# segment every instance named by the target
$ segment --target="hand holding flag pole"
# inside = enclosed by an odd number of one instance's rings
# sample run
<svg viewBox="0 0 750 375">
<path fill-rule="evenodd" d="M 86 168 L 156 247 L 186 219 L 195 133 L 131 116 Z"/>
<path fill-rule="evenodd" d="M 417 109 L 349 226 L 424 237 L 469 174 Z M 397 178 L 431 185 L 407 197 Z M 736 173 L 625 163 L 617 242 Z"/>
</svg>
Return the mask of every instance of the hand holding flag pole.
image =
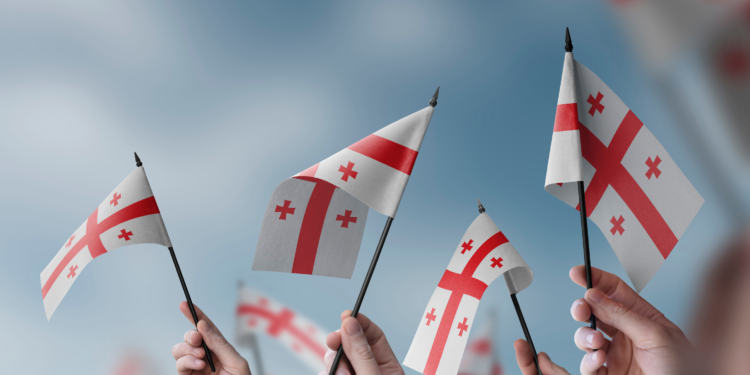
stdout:
<svg viewBox="0 0 750 375">
<path fill-rule="evenodd" d="M 390 228 L 394 217 L 389 216 L 386 222 L 385 226 L 368 270 L 366 276 L 352 312 L 351 316 L 356 318 L 362 303 L 376 266 L 381 252 Z M 335 375 L 342 357 L 343 357 L 343 346 L 340 346 L 332 363 L 329 374 L 331 375 Z M 439 93 L 439 86 L 428 104 L 433 108 L 436 106 Z"/>
<path fill-rule="evenodd" d="M 513 303 L 523 331 L 526 339 L 533 353 L 535 366 L 539 375 L 543 375 L 540 369 L 537 353 L 535 348 L 527 325 L 524 318 L 521 310 L 520 305 L 517 299 L 516 293 L 512 293 L 511 298 Z M 478 205 L 478 209 L 480 214 L 485 213 L 485 209 L 481 203 L 481 201 L 477 198 Z"/>
<path fill-rule="evenodd" d="M 587 215 L 585 197 L 585 189 L 583 181 L 577 181 L 579 198 L 582 236 L 584 256 L 584 261 L 587 285 L 587 289 L 591 289 L 593 287 L 591 277 L 591 268 L 588 233 L 587 222 Z M 573 46 L 569 31 L 569 28 L 566 28 L 565 49 L 567 53 L 572 53 L 573 49 Z M 592 314 L 590 320 L 590 328 L 596 330 L 596 317 Z"/>
<path fill-rule="evenodd" d="M 186 284 L 175 254 L 173 247 L 168 247 L 177 273 L 187 301 L 190 310 L 195 324 L 197 329 L 197 324 L 199 320 L 196 313 Z M 204 341 L 202 341 L 202 345 L 204 350 L 206 354 L 206 359 L 212 371 L 215 372 L 215 366 L 212 359 L 209 349 Z M 136 167 L 141 167 L 142 163 L 136 152 L 135 154 Z"/>
</svg>

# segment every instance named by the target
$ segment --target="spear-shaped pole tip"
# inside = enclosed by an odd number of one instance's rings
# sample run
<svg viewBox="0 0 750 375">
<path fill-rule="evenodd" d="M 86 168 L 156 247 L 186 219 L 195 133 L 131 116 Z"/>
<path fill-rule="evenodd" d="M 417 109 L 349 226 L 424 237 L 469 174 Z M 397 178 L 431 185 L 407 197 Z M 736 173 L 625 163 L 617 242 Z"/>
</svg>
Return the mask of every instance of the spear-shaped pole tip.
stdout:
<svg viewBox="0 0 750 375">
<path fill-rule="evenodd" d="M 439 96 L 439 91 L 440 87 L 438 87 L 432 98 L 429 103 L 430 106 L 434 108 L 437 104 L 438 94 Z"/>
<path fill-rule="evenodd" d="M 136 164 L 137 167 L 141 167 L 142 165 L 142 163 L 138 155 L 134 152 Z"/>
<path fill-rule="evenodd" d="M 480 200 L 478 199 L 477 198 L 478 205 L 478 209 L 480 214 L 481 214 L 485 212 L 485 209 L 482 204 Z"/>
<path fill-rule="evenodd" d="M 569 28 L 566 27 L 566 36 L 565 41 L 566 43 L 565 48 L 566 52 L 572 52 L 573 50 L 573 46 L 572 41 L 570 35 Z"/>
</svg>

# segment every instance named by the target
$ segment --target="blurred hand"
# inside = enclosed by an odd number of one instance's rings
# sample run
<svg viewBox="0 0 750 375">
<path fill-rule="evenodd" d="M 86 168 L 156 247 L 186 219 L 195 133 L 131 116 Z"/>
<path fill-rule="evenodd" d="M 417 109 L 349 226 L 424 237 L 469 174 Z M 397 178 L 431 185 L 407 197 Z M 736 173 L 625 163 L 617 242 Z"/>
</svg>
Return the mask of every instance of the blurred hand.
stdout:
<svg viewBox="0 0 750 375">
<path fill-rule="evenodd" d="M 524 339 L 517 339 L 514 344 L 517 362 L 523 375 L 538 375 L 531 348 L 529 344 Z M 545 375 L 570 375 L 565 369 L 553 363 L 548 355 L 543 352 L 538 353 L 538 358 L 541 372 Z"/>
<path fill-rule="evenodd" d="M 695 350 L 681 330 L 615 275 L 592 267 L 592 289 L 586 291 L 585 298 L 576 300 L 570 310 L 574 319 L 580 322 L 588 322 L 593 311 L 597 319 L 597 327 L 601 332 L 585 327 L 578 329 L 573 338 L 578 348 L 586 352 L 580 366 L 580 371 L 583 375 L 658 374 L 683 374 L 688 372 L 687 362 L 696 356 Z M 517 362 L 525 375 L 535 374 L 533 355 L 524 340 L 516 341 Z M 566 374 L 565 370 L 553 364 L 546 355 L 539 354 L 539 361 L 545 375 Z M 580 286 L 586 288 L 585 266 L 577 266 L 570 270 L 570 278 Z M 610 339 L 604 338 L 603 331 Z"/>
<path fill-rule="evenodd" d="M 211 374 L 211 369 L 204 359 L 205 353 L 201 343 L 204 339 L 211 353 L 216 370 L 215 374 L 224 375 L 251 375 L 247 361 L 242 357 L 198 307 L 194 305 L 199 321 L 196 330 L 191 330 L 185 333 L 183 342 L 176 345 L 172 348 L 172 353 L 176 361 L 176 367 L 179 375 L 206 375 Z M 180 303 L 180 310 L 192 325 L 193 319 L 186 301 Z"/>
<path fill-rule="evenodd" d="M 325 375 L 329 373 L 338 348 L 343 344 L 345 354 L 340 363 L 336 375 L 403 375 L 404 372 L 393 352 L 382 330 L 364 315 L 360 313 L 356 318 L 351 317 L 351 310 L 346 310 L 341 315 L 342 325 L 340 330 L 331 333 L 327 336 L 326 343 L 330 349 L 326 352 L 325 361 L 328 371 L 323 371 L 318 375 Z"/>
</svg>

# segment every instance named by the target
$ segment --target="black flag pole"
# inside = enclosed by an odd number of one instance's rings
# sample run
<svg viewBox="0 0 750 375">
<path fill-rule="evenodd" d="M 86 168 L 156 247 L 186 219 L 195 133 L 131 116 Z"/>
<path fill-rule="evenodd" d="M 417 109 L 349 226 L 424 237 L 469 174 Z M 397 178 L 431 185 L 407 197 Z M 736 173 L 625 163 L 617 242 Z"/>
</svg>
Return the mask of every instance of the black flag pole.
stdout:
<svg viewBox="0 0 750 375">
<path fill-rule="evenodd" d="M 513 303 L 523 331 L 526 339 L 533 353 L 534 362 L 539 375 L 543 375 L 540 368 L 538 358 L 537 352 L 535 348 L 527 325 L 515 293 L 510 295 Z M 480 214 L 485 213 L 485 209 L 481 203 L 482 202 L 477 198 L 479 212 Z"/>
<path fill-rule="evenodd" d="M 388 217 L 383 231 L 364 281 L 352 312 L 351 316 L 356 318 L 362 303 L 376 266 L 384 244 L 393 220 L 393 217 Z M 339 364 L 343 356 L 343 346 L 340 346 L 338 349 L 329 373 L 331 375 L 335 375 Z M 433 108 L 437 105 L 437 101 L 439 93 L 439 86 L 429 103 Z"/>
<path fill-rule="evenodd" d="M 582 240 L 583 244 L 584 260 L 587 288 L 591 290 L 592 286 L 591 267 L 588 232 L 586 204 L 585 199 L 585 189 L 583 181 L 578 181 L 579 208 L 581 221 Z M 566 28 L 565 48 L 566 52 L 573 52 L 573 45 L 570 35 L 569 28 Z M 596 318 L 592 312 L 590 319 L 590 328 L 596 330 Z"/>
<path fill-rule="evenodd" d="M 188 304 L 197 329 L 198 319 L 186 284 L 175 254 L 173 247 L 168 247 L 177 273 L 186 298 Z M 202 341 L 202 346 L 206 354 L 206 359 L 208 362 L 212 371 L 215 372 L 215 367 L 209 350 L 205 342 L 206 341 Z M 136 167 L 141 167 L 142 163 L 136 152 L 135 154 Z"/>
</svg>

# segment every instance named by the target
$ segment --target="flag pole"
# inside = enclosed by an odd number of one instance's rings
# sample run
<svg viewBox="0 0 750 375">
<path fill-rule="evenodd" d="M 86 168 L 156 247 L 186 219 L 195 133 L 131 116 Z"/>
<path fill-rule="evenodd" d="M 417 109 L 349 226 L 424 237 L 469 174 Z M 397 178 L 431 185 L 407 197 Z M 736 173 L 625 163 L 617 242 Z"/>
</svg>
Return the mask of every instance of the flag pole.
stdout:
<svg viewBox="0 0 750 375">
<path fill-rule="evenodd" d="M 364 281 L 353 310 L 351 316 L 356 318 L 362 303 L 376 266 L 381 252 L 386 239 L 394 217 L 388 217 L 383 231 Z M 343 346 L 340 346 L 338 349 L 330 370 L 329 375 L 335 375 L 339 364 L 343 356 Z M 428 104 L 434 108 L 437 104 L 437 101 L 439 93 L 439 86 Z"/>
<path fill-rule="evenodd" d="M 536 368 L 539 375 L 543 375 L 540 368 L 538 358 L 537 352 L 534 346 L 528 327 L 526 323 L 521 309 L 515 293 L 510 294 L 512 300 L 523 331 L 527 342 L 528 342 L 533 353 L 533 357 Z M 482 202 L 477 198 L 479 213 L 481 214 L 485 213 L 485 209 L 481 203 Z"/>
<path fill-rule="evenodd" d="M 251 350 L 256 368 L 258 371 L 259 375 L 264 375 L 266 374 L 262 360 L 260 349 L 258 345 L 257 335 L 254 333 L 250 333 L 250 340 L 249 345 L 250 343 Z M 238 282 L 238 289 L 245 285 L 241 278 Z"/>
<path fill-rule="evenodd" d="M 584 261 L 587 289 L 591 289 L 593 287 L 592 283 L 590 255 L 586 205 L 585 198 L 585 189 L 583 181 L 578 181 L 579 208 L 580 213 Z M 566 52 L 573 52 L 573 46 L 569 31 L 569 28 L 566 28 L 565 48 Z M 596 318 L 592 312 L 590 319 L 590 328 L 596 330 Z"/>
<path fill-rule="evenodd" d="M 190 296 L 182 273 L 177 260 L 173 247 L 168 247 L 174 264 L 190 310 L 197 329 L 198 318 Z M 212 371 L 215 372 L 215 367 L 209 350 L 205 342 L 206 341 L 202 341 L 202 346 L 206 354 L 206 359 L 208 362 Z M 141 167 L 142 163 L 136 152 L 135 154 L 136 167 Z"/>
</svg>

